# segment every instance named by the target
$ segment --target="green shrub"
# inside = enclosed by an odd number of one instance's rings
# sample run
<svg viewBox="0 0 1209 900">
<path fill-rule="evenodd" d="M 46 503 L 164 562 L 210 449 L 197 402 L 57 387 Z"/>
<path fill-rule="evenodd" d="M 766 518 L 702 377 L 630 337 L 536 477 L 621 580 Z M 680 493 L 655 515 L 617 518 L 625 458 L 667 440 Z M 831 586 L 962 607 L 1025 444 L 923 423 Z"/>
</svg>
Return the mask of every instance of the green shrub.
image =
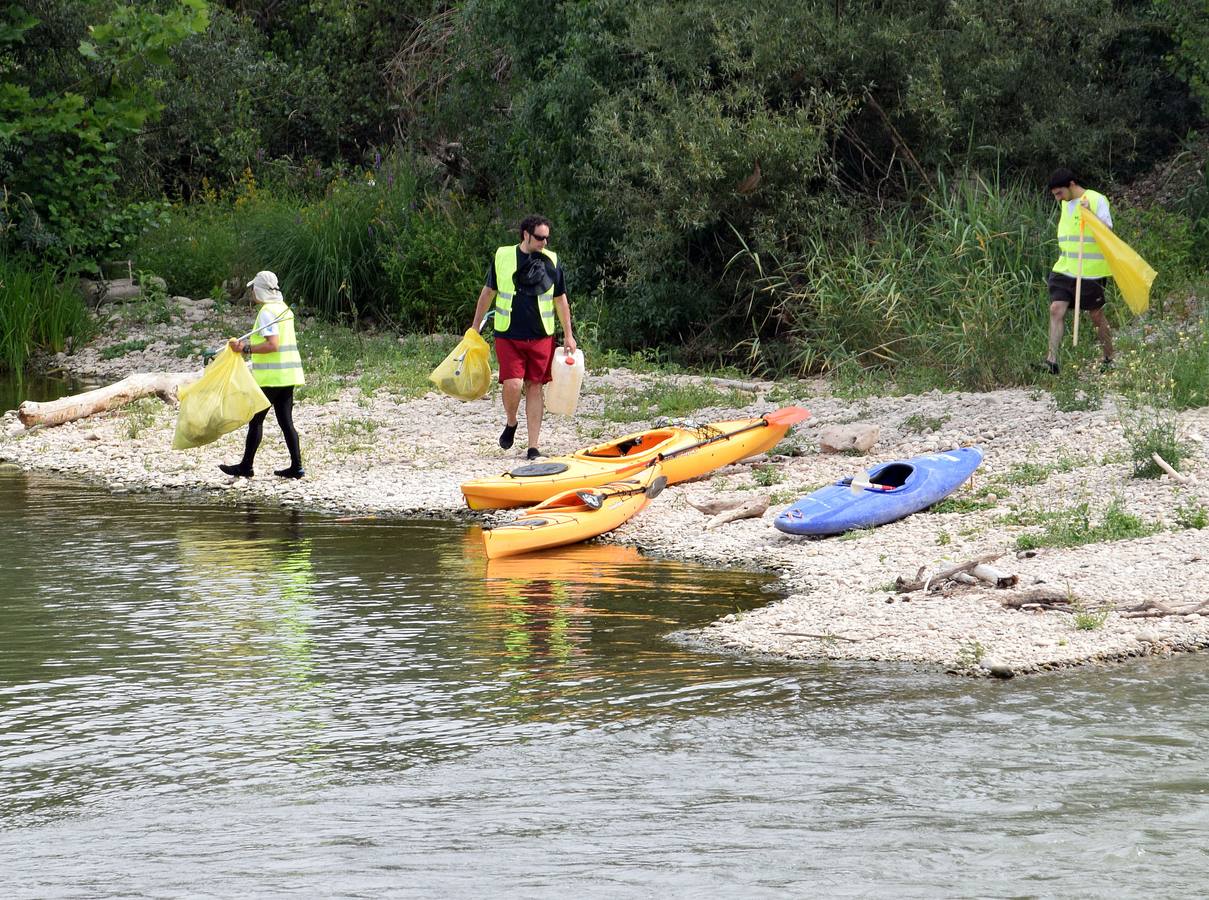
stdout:
<svg viewBox="0 0 1209 900">
<path fill-rule="evenodd" d="M 133 256 L 139 267 L 156 273 L 165 280 L 171 293 L 195 298 L 209 295 L 233 274 L 241 258 L 239 209 L 226 202 L 203 202 L 174 206 L 165 217 L 143 232 L 134 245 Z"/>
<path fill-rule="evenodd" d="M 468 325 L 495 246 L 515 241 L 516 237 L 493 222 L 488 210 L 457 199 L 428 198 L 420 208 L 410 215 L 393 219 L 382 248 L 382 262 L 386 284 L 396 305 L 389 311 L 403 327 L 419 332 L 463 331 Z"/>
</svg>

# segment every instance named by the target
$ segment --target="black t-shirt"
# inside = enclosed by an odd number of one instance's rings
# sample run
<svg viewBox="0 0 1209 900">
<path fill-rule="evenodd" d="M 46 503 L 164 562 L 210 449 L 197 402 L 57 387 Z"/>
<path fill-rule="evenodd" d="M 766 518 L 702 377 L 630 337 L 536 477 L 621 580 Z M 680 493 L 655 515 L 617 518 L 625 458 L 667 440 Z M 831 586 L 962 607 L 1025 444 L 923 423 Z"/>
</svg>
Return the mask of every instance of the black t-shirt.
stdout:
<svg viewBox="0 0 1209 900">
<path fill-rule="evenodd" d="M 537 294 L 530 290 L 517 290 L 513 284 L 503 287 L 503 291 L 514 290 L 509 328 L 504 332 L 497 331 L 495 336 L 518 340 L 528 340 L 547 337 L 546 332 L 542 324 L 537 299 Z M 543 259 L 548 273 L 553 282 L 553 296 L 557 297 L 566 294 L 564 275 L 561 262 L 556 265 L 540 250 L 532 254 L 525 253 L 516 245 L 517 271 L 522 271 L 532 257 L 538 256 Z M 493 254 L 488 264 L 485 286 L 497 291 L 502 288 L 496 283 L 495 260 Z"/>
</svg>

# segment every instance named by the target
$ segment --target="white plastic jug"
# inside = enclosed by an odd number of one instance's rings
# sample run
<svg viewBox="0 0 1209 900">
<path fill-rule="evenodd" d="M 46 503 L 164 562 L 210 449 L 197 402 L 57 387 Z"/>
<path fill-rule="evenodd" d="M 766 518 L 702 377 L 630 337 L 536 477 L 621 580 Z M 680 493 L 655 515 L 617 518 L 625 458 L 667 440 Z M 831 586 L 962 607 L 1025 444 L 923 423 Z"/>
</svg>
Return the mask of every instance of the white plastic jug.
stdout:
<svg viewBox="0 0 1209 900">
<path fill-rule="evenodd" d="M 552 367 L 552 381 L 545 389 L 545 409 L 551 413 L 570 416 L 575 413 L 585 369 L 582 351 L 577 349 L 569 355 L 564 347 L 558 347 L 555 351 Z"/>
</svg>

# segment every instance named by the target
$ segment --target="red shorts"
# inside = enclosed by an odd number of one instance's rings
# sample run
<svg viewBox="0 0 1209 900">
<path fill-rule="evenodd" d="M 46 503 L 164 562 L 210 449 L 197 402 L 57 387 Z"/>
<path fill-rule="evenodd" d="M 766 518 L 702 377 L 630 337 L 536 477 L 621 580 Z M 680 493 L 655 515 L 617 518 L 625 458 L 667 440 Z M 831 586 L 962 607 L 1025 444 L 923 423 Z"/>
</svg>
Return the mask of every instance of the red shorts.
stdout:
<svg viewBox="0 0 1209 900">
<path fill-rule="evenodd" d="M 530 383 L 545 384 L 552 380 L 551 369 L 554 352 L 554 336 L 530 340 L 518 340 L 496 337 L 495 344 L 500 381 L 522 379 Z"/>
</svg>

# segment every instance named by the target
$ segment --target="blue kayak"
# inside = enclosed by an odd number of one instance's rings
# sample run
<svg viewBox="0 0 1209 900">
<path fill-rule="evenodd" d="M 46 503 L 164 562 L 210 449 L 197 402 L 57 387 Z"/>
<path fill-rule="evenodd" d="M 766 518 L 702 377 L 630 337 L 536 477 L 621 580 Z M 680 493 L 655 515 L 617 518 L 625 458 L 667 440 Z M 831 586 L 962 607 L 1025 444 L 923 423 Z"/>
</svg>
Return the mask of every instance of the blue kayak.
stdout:
<svg viewBox="0 0 1209 900">
<path fill-rule="evenodd" d="M 889 523 L 931 506 L 946 497 L 967 480 L 983 459 L 983 452 L 977 447 L 968 447 L 881 464 L 868 470 L 868 485 L 860 479 L 854 490 L 852 477 L 822 488 L 799 500 L 776 517 L 773 525 L 782 532 L 800 535 L 827 535 Z"/>
</svg>

